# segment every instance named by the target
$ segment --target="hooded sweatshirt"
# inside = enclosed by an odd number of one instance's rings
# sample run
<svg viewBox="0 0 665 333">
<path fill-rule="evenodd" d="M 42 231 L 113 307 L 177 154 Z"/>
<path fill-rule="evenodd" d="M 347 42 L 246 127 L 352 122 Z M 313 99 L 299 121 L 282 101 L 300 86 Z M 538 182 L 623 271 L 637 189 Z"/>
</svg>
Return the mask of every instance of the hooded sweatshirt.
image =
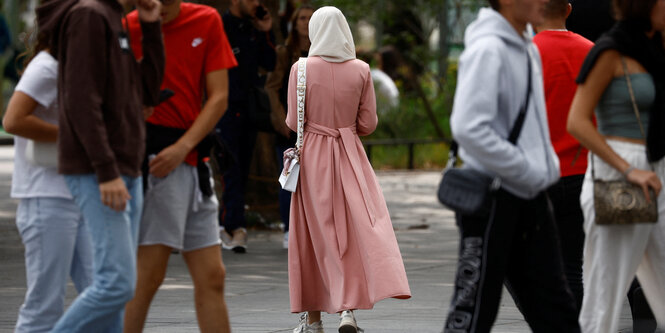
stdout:
<svg viewBox="0 0 665 333">
<path fill-rule="evenodd" d="M 547 121 L 540 56 L 528 33 L 520 36 L 506 19 L 495 10 L 482 8 L 478 17 L 465 31 L 465 48 L 459 60 L 458 80 L 451 119 L 451 130 L 460 147 L 460 156 L 468 167 L 501 179 L 502 188 L 515 196 L 530 200 L 559 179 L 559 162 L 550 141 Z M 527 61 L 531 62 L 532 85 L 530 91 L 530 100 L 521 132 L 516 145 L 511 144 L 507 138 L 526 99 L 528 65 Z"/>
<path fill-rule="evenodd" d="M 161 33 L 161 22 L 142 23 L 144 57 L 140 65 L 135 59 L 122 25 L 123 7 L 115 0 L 47 0 L 37 10 L 40 32 L 48 37 L 52 53 L 59 62 L 58 92 L 59 120 L 58 149 L 59 158 L 58 171 L 63 174 L 78 174 L 95 173 L 100 183 L 115 179 L 122 175 L 133 177 L 139 176 L 145 148 L 145 127 L 142 109 L 143 105 L 152 106 L 157 104 L 164 68 L 164 54 Z"/>
</svg>

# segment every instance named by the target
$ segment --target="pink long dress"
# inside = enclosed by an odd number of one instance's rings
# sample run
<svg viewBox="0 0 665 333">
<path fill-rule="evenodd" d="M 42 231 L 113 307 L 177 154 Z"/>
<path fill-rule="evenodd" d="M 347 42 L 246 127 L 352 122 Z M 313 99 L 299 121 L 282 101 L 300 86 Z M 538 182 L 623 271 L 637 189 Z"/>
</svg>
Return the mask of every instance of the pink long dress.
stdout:
<svg viewBox="0 0 665 333">
<path fill-rule="evenodd" d="M 298 186 L 292 197 L 290 214 L 289 273 L 291 312 L 318 311 L 333 313 L 351 309 L 371 309 L 376 302 L 389 297 L 405 299 L 411 296 L 406 274 L 384 197 L 358 135 L 369 135 L 377 126 L 376 102 L 369 66 L 360 60 L 352 60 L 341 63 L 332 63 L 315 56 L 308 59 L 304 142 Z M 292 67 L 289 81 L 287 125 L 293 130 L 297 129 L 296 89 L 297 63 Z"/>
</svg>

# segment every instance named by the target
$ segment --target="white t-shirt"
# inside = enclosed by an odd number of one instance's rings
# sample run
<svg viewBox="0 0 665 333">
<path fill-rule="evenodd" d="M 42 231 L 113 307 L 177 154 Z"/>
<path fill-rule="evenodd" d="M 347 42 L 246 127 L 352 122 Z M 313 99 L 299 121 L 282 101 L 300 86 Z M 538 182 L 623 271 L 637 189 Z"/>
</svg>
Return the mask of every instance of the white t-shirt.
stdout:
<svg viewBox="0 0 665 333">
<path fill-rule="evenodd" d="M 63 176 L 58 174 L 55 167 L 48 168 L 34 165 L 27 161 L 25 157 L 25 151 L 28 139 L 18 136 L 14 136 L 14 167 L 11 194 L 11 198 L 53 197 L 68 198 L 72 197 L 65 183 Z M 42 51 L 30 62 L 15 89 L 27 95 L 39 103 L 32 114 L 49 123 L 57 125 L 58 115 L 56 99 L 57 95 L 57 73 L 58 65 L 56 60 L 47 52 Z"/>
</svg>

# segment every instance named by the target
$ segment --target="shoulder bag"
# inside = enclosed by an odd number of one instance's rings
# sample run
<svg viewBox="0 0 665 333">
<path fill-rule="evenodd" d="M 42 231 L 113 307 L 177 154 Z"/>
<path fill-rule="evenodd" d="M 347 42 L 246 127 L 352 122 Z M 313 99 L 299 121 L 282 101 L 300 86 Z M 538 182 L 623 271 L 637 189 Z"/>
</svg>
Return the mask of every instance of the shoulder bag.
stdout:
<svg viewBox="0 0 665 333">
<path fill-rule="evenodd" d="M 307 58 L 301 57 L 298 62 L 297 81 L 297 116 L 298 122 L 296 147 L 287 149 L 284 153 L 284 167 L 280 175 L 279 180 L 280 184 L 283 189 L 291 192 L 295 192 L 298 180 L 300 167 L 299 159 L 303 144 L 305 108 L 306 84 L 306 68 Z"/>
<path fill-rule="evenodd" d="M 591 173 L 594 184 L 594 199 L 595 223 L 601 225 L 620 225 L 642 223 L 654 223 L 658 221 L 657 197 L 651 188 L 649 192 L 651 199 L 648 203 L 641 187 L 631 183 L 624 179 L 606 181 L 595 178 L 594 157 L 595 156 L 591 155 Z M 621 59 L 627 84 L 629 91 L 634 112 L 639 126 L 642 137 L 645 138 L 645 134 L 637 105 L 635 99 L 631 81 L 623 55 Z"/>
<path fill-rule="evenodd" d="M 491 211 L 495 192 L 499 190 L 501 186 L 501 181 L 499 177 L 493 177 L 474 169 L 468 168 L 456 168 L 458 146 L 457 142 L 453 140 L 450 149 L 449 157 L 447 165 L 443 172 L 443 176 L 438 189 L 437 196 L 440 202 L 457 213 L 466 215 L 483 217 L 488 216 Z M 515 144 L 519 136 L 524 122 L 530 99 L 531 83 L 531 60 L 527 53 L 527 65 L 528 71 L 527 88 L 525 102 L 513 126 L 508 139 L 510 143 Z"/>
</svg>

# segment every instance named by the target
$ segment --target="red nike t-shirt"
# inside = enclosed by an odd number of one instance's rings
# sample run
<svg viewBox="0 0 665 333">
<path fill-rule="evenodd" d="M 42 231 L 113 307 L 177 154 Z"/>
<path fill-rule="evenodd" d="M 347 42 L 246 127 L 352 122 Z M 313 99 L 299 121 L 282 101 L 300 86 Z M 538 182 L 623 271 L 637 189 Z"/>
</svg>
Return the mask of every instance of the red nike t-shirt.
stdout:
<svg viewBox="0 0 665 333">
<path fill-rule="evenodd" d="M 587 166 L 587 149 L 580 150 L 581 145 L 574 137 L 567 132 L 566 125 L 570 107 L 577 88 L 575 81 L 586 55 L 593 46 L 592 42 L 579 35 L 569 31 L 558 31 L 546 30 L 537 34 L 533 40 L 539 49 L 542 61 L 545 94 L 551 141 L 560 161 L 561 177 L 573 175 L 584 174 Z"/>
<path fill-rule="evenodd" d="M 170 89 L 175 92 L 174 96 L 157 106 L 153 114 L 147 121 L 156 125 L 184 129 L 188 129 L 198 116 L 202 108 L 205 91 L 205 75 L 218 70 L 227 69 L 237 66 L 237 62 L 231 48 L 225 33 L 220 15 L 214 8 L 208 6 L 182 2 L 179 15 L 172 21 L 162 25 L 166 58 L 165 74 L 161 89 Z M 130 34 L 131 45 L 137 59 L 142 59 L 141 39 L 142 35 L 137 12 L 133 11 L 127 17 Z M 185 161 L 191 165 L 196 165 L 197 156 L 195 149 L 187 157 Z"/>
</svg>

